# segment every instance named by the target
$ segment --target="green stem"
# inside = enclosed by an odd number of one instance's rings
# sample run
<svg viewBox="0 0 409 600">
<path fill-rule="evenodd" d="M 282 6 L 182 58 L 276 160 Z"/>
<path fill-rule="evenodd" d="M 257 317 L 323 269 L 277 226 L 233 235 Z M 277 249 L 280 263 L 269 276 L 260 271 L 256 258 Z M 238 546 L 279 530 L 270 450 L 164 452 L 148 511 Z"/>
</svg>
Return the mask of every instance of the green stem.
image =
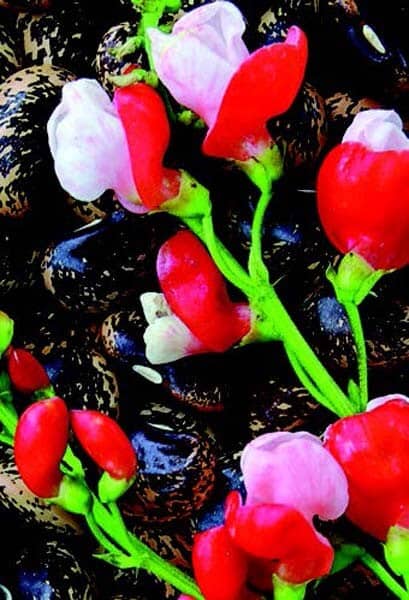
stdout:
<svg viewBox="0 0 409 600">
<path fill-rule="evenodd" d="M 13 444 L 13 437 L 10 435 L 2 432 L 1 434 L 0 432 L 0 442 L 1 442 L 9 446 L 12 446 Z"/>
<path fill-rule="evenodd" d="M 348 398 L 328 372 L 292 320 L 272 286 L 265 286 L 259 292 L 258 296 L 251 301 L 251 306 L 254 312 L 260 315 L 259 324 L 261 336 L 268 340 L 269 331 L 275 332 L 284 344 L 286 351 L 290 351 L 290 360 L 296 365 L 297 369 L 301 368 L 313 383 L 315 388 L 319 390 L 320 394 L 318 401 L 322 402 L 321 393 L 325 396 L 325 405 L 338 415 L 342 417 L 354 414 L 355 410 Z"/>
<path fill-rule="evenodd" d="M 368 376 L 367 357 L 366 344 L 359 309 L 357 305 L 354 302 L 346 301 L 342 303 L 348 318 L 351 330 L 356 347 L 356 353 L 358 372 L 358 378 L 360 393 L 360 409 L 364 412 L 368 401 Z"/>
<path fill-rule="evenodd" d="M 115 503 L 111 503 L 107 506 L 103 505 L 95 496 L 90 524 L 94 528 L 93 532 L 99 543 L 112 553 L 118 551 L 113 544 L 114 543 L 132 560 L 127 560 L 127 568 L 132 566 L 144 568 L 161 579 L 169 583 L 181 592 L 199 600 L 204 600 L 194 580 L 179 569 L 162 558 L 127 530 L 121 514 Z M 107 533 L 112 542 L 107 538 Z"/>
<path fill-rule="evenodd" d="M 18 417 L 13 405 L 0 402 L 0 421 L 4 427 L 11 436 L 15 436 L 14 435 L 18 420 Z"/>
<path fill-rule="evenodd" d="M 391 575 L 374 557 L 367 553 L 365 553 L 359 557 L 359 560 L 368 567 L 389 590 L 398 598 L 402 600 L 409 600 L 409 592 L 404 589 Z"/>
<path fill-rule="evenodd" d="M 267 176 L 260 183 L 261 194 L 254 213 L 251 231 L 251 243 L 248 262 L 249 275 L 255 280 L 265 283 L 269 283 L 269 272 L 263 261 L 262 239 L 263 225 L 266 211 L 272 198 L 272 178 Z"/>
</svg>

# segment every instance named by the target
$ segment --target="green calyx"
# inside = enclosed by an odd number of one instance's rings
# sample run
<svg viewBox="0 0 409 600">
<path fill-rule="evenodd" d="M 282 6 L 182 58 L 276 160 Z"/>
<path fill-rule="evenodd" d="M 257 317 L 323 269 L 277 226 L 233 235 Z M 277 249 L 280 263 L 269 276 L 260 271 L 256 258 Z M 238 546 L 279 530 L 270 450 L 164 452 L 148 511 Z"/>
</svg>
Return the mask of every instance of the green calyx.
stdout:
<svg viewBox="0 0 409 600">
<path fill-rule="evenodd" d="M 181 169 L 181 175 L 179 193 L 176 197 L 161 204 L 161 210 L 165 211 L 174 216 L 184 219 L 202 219 L 210 216 L 212 208 L 208 189 L 200 184 L 189 174 L 185 171 Z"/>
<path fill-rule="evenodd" d="M 384 546 L 384 550 L 385 558 L 389 566 L 397 575 L 402 576 L 407 580 L 409 580 L 409 530 L 406 528 L 399 525 L 395 525 L 390 528 L 387 535 L 386 543 Z"/>
<path fill-rule="evenodd" d="M 292 584 L 284 581 L 276 575 L 273 575 L 273 580 L 274 600 L 301 600 L 305 597 L 307 584 L 306 583 L 300 584 Z"/>
<path fill-rule="evenodd" d="M 115 502 L 119 498 L 126 492 L 133 483 L 136 477 L 129 479 L 115 479 L 106 472 L 104 472 L 100 479 L 98 483 L 98 495 L 102 503 Z"/>
<path fill-rule="evenodd" d="M 333 286 L 338 301 L 344 304 L 350 302 L 358 306 L 363 301 L 378 281 L 387 271 L 373 269 L 362 257 L 353 253 L 349 253 L 343 256 L 336 271 L 332 266 L 328 268 L 326 274 L 327 278 Z"/>
<path fill-rule="evenodd" d="M 60 484 L 58 496 L 50 499 L 51 503 L 56 504 L 68 511 L 74 514 L 86 515 L 92 507 L 92 497 L 89 489 L 84 480 L 71 477 L 67 475 L 64 475 Z"/>
<path fill-rule="evenodd" d="M 283 159 L 279 147 L 275 144 L 274 144 L 259 155 L 251 158 L 246 161 L 235 161 L 238 166 L 244 171 L 249 178 L 260 190 L 264 190 L 266 178 L 270 182 L 276 182 L 283 176 Z"/>
<path fill-rule="evenodd" d="M 0 310 L 0 357 L 9 346 L 13 337 L 14 329 L 14 321 L 4 312 Z"/>
</svg>

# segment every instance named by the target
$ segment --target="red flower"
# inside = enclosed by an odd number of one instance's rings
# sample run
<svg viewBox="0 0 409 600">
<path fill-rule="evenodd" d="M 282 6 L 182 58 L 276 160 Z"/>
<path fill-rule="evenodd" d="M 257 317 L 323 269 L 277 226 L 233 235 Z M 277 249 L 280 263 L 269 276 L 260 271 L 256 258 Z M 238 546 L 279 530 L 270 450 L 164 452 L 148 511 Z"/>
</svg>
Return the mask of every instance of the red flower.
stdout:
<svg viewBox="0 0 409 600">
<path fill-rule="evenodd" d="M 317 187 L 319 215 L 326 234 L 337 249 L 343 253 L 352 252 L 362 257 L 372 268 L 386 270 L 402 267 L 409 263 L 409 142 L 401 131 L 402 124 L 397 114 L 392 111 L 370 110 L 358 114 L 350 128 L 345 134 L 343 143 L 335 147 L 325 158 L 319 173 Z"/>
<path fill-rule="evenodd" d="M 409 507 L 409 406 L 408 399 L 402 396 L 396 395 L 387 397 L 370 403 L 367 412 L 342 419 L 330 426 L 325 435 L 325 446 L 333 455 L 343 468 L 348 480 L 350 501 L 346 513 L 349 519 L 363 530 L 384 541 L 389 528 L 399 522 L 401 516 Z"/>
<path fill-rule="evenodd" d="M 244 600 L 249 592 L 247 588 L 248 583 L 261 592 L 272 590 L 273 574 L 289 584 L 300 584 L 327 574 L 330 570 L 333 561 L 334 553 L 328 541 L 317 533 L 313 527 L 301 513 L 289 506 L 273 504 L 242 505 L 239 492 L 231 492 L 227 498 L 225 514 L 225 525 L 213 528 L 195 537 L 193 551 L 193 567 L 198 584 L 207 600 Z"/>
<path fill-rule="evenodd" d="M 239 341 L 250 330 L 250 312 L 247 304 L 232 302 L 229 298 L 224 280 L 205 248 L 193 234 L 187 231 L 180 231 L 161 246 L 157 260 L 157 275 L 166 300 L 161 307 L 152 308 L 151 304 L 159 302 L 157 294 L 144 294 L 141 298 L 147 319 L 150 324 L 145 334 L 145 341 L 147 345 L 147 357 L 152 363 L 168 362 L 189 354 L 208 352 L 223 352 Z M 162 318 L 155 317 L 158 311 Z"/>
</svg>

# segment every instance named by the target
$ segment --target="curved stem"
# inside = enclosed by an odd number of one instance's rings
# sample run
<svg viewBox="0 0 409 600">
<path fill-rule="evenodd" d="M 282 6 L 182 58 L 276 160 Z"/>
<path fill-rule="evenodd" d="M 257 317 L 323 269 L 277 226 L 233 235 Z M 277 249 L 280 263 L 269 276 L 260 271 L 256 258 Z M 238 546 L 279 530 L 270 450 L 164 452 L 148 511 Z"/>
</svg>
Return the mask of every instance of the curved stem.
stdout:
<svg viewBox="0 0 409 600">
<path fill-rule="evenodd" d="M 258 326 L 261 338 L 268 339 L 269 332 L 274 332 L 284 344 L 286 349 L 290 351 L 290 356 L 296 358 L 296 367 L 302 369 L 320 393 L 317 401 L 322 402 L 321 393 L 325 398 L 325 405 L 342 418 L 355 413 L 354 407 L 349 399 L 329 373 L 305 339 L 283 305 L 273 287 L 265 286 L 251 302 L 251 306 L 254 313 L 260 315 Z M 314 388 L 310 388 L 312 393 Z"/>
<path fill-rule="evenodd" d="M 356 353 L 358 372 L 358 378 L 360 394 L 360 409 L 365 410 L 368 400 L 368 376 L 367 357 L 366 344 L 359 309 L 357 305 L 353 302 L 347 301 L 342 303 L 348 318 L 351 330 L 356 346 Z"/>
<path fill-rule="evenodd" d="M 409 594 L 376 559 L 368 553 L 365 553 L 359 557 L 359 560 L 369 568 L 390 591 L 398 598 L 402 600 L 409 600 Z"/>
<path fill-rule="evenodd" d="M 266 175 L 260 186 L 261 194 L 254 213 L 251 231 L 251 243 L 248 262 L 249 275 L 254 279 L 265 283 L 269 283 L 269 272 L 263 261 L 262 239 L 263 225 L 266 211 L 272 198 L 272 179 Z"/>
</svg>

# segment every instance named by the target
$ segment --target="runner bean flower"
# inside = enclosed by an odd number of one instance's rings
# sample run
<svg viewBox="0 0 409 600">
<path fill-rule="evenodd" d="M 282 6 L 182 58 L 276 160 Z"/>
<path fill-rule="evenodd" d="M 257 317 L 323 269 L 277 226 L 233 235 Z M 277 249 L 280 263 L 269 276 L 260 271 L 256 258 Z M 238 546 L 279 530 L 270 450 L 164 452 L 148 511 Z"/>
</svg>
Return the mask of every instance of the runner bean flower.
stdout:
<svg viewBox="0 0 409 600">
<path fill-rule="evenodd" d="M 326 234 L 338 250 L 343 253 L 353 252 L 361 257 L 374 269 L 388 270 L 406 266 L 409 262 L 409 165 L 409 140 L 402 131 L 402 122 L 397 112 L 375 109 L 359 113 L 345 133 L 342 144 L 335 147 L 326 157 L 320 170 L 317 186 L 319 215 Z"/>
<path fill-rule="evenodd" d="M 387 396 L 371 401 L 366 412 L 338 420 L 327 429 L 325 436 L 325 447 L 341 465 L 347 477 L 349 489 L 349 502 L 346 514 L 348 518 L 360 528 L 381 540 L 385 540 L 389 529 L 400 522 L 401 516 L 407 514 L 409 503 L 409 398 L 397 394 Z"/>
<path fill-rule="evenodd" d="M 181 231 L 165 242 L 158 253 L 157 264 L 157 274 L 163 293 L 146 293 L 140 296 L 145 315 L 149 325 L 144 335 L 147 359 L 154 364 L 170 362 L 187 355 L 210 352 L 223 352 L 241 339 L 250 329 L 250 310 L 246 303 L 234 303 L 229 299 L 223 278 L 203 245 L 193 234 L 187 231 Z"/>
<path fill-rule="evenodd" d="M 171 34 L 165 34 L 156 29 L 148 29 L 154 64 L 159 77 L 177 101 L 197 113 L 208 124 L 209 130 L 203 145 L 203 151 L 209 155 L 243 161 L 263 153 L 271 142 L 266 126 L 267 120 L 283 113 L 290 107 L 300 87 L 304 74 L 307 58 L 307 41 L 303 32 L 295 26 L 289 29 L 285 42 L 265 46 L 250 54 L 242 39 L 245 28 L 243 16 L 233 3 L 221 1 L 215 1 L 190 11 L 177 21 Z"/>
<path fill-rule="evenodd" d="M 141 83 L 116 90 L 113 102 L 97 81 L 89 79 L 80 79 L 64 85 L 62 100 L 53 113 L 48 123 L 49 144 L 55 163 L 56 172 L 63 188 L 78 200 L 87 201 L 95 200 L 107 189 L 114 190 L 119 201 L 131 212 L 145 212 L 158 207 L 164 202 L 178 195 L 180 172 L 164 168 L 162 162 L 169 140 L 170 133 L 165 108 L 161 98 L 153 88 Z"/>
</svg>

